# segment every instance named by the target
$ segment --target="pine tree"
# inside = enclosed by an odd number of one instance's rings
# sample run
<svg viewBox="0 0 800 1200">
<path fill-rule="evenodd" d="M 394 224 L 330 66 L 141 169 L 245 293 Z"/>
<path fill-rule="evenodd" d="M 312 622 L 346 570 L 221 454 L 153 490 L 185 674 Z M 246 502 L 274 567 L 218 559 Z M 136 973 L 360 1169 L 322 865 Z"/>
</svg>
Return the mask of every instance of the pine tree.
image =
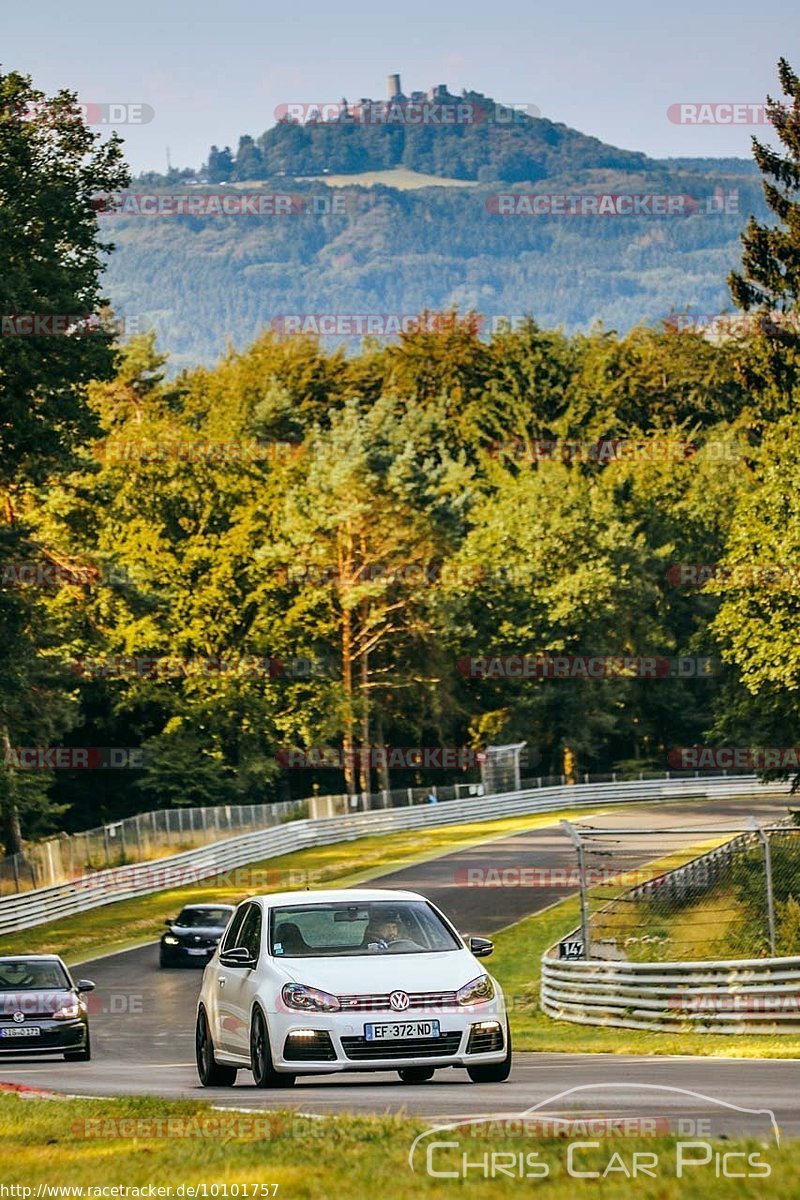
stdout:
<svg viewBox="0 0 800 1200">
<path fill-rule="evenodd" d="M 762 224 L 751 216 L 743 236 L 742 272 L 732 272 L 727 280 L 734 301 L 740 309 L 762 314 L 755 327 L 755 335 L 745 349 L 740 368 L 744 384 L 759 395 L 759 410 L 766 417 L 778 417 L 790 408 L 800 369 L 800 338 L 796 321 L 785 319 L 783 314 L 794 314 L 800 307 L 800 138 L 800 80 L 785 58 L 778 62 L 778 74 L 787 103 L 767 97 L 766 113 L 784 150 L 774 149 L 753 137 L 754 158 L 764 177 L 763 194 L 778 223 Z"/>
</svg>

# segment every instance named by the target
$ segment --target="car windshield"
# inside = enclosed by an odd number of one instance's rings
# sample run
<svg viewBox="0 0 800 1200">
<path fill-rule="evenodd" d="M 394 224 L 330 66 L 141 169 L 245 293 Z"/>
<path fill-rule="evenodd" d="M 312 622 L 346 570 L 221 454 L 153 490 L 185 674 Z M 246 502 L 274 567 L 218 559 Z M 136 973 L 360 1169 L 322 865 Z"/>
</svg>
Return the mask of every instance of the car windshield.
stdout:
<svg viewBox="0 0 800 1200">
<path fill-rule="evenodd" d="M 68 989 L 72 986 L 63 968 L 58 962 L 21 959 L 0 961 L 0 991 L 9 991 L 52 989 Z"/>
<path fill-rule="evenodd" d="M 428 953 L 457 950 L 460 946 L 454 935 L 428 903 L 421 901 L 368 901 L 355 904 L 351 903 L 300 904 L 295 906 L 276 908 L 271 911 L 270 942 L 272 956 L 281 958 L 312 957 L 363 956 L 394 954 Z"/>
<path fill-rule="evenodd" d="M 203 927 L 223 927 L 227 925 L 232 912 L 226 909 L 209 907 L 199 909 L 195 908 L 183 910 L 178 917 L 175 924 L 184 927 L 192 928 Z"/>
</svg>

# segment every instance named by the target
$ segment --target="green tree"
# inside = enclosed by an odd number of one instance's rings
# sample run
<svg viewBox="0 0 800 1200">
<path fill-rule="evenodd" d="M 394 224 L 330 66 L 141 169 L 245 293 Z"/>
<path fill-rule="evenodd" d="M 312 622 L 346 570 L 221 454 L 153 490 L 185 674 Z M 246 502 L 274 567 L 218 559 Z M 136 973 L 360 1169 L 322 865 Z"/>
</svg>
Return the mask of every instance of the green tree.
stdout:
<svg viewBox="0 0 800 1200">
<path fill-rule="evenodd" d="M 90 435 L 95 425 L 85 397 L 88 381 L 110 374 L 113 366 L 112 336 L 106 329 L 73 322 L 61 336 L 17 336 L 16 317 L 67 315 L 84 320 L 106 307 L 99 288 L 104 254 L 111 248 L 99 240 L 94 195 L 124 187 L 128 177 L 121 161 L 120 140 L 114 135 L 105 144 L 84 125 L 74 94 L 64 91 L 49 99 L 23 74 L 0 74 L 0 255 L 4 265 L 0 281 L 0 320 L 9 325 L 0 341 L 0 535 L 7 563 L 31 558 L 29 515 L 38 489 L 67 470 L 79 445 Z M 37 792 L 36 810 L 45 808 L 43 792 L 20 778 L 8 749 L 40 738 L 68 725 L 66 694 L 46 684 L 47 653 L 56 635 L 36 588 L 13 592 L 0 584 L 0 625 L 16 636 L 0 639 L 0 741 L 5 751 L 0 773 L 0 814 L 6 852 L 20 850 L 25 796 Z M 23 695 L 36 698 L 36 704 L 21 701 Z"/>
<path fill-rule="evenodd" d="M 743 236 L 742 271 L 731 272 L 728 281 L 733 300 L 741 310 L 763 315 L 755 324 L 754 335 L 743 347 L 741 371 L 747 387 L 757 390 L 759 416 L 773 418 L 794 407 L 800 360 L 800 340 L 796 325 L 782 319 L 782 314 L 796 314 L 800 300 L 800 202 L 797 197 L 800 186 L 800 80 L 785 58 L 779 60 L 778 73 L 785 100 L 767 99 L 766 112 L 781 146 L 780 150 L 752 138 L 754 158 L 764 177 L 763 192 L 772 219 L 763 223 L 751 216 Z"/>
</svg>

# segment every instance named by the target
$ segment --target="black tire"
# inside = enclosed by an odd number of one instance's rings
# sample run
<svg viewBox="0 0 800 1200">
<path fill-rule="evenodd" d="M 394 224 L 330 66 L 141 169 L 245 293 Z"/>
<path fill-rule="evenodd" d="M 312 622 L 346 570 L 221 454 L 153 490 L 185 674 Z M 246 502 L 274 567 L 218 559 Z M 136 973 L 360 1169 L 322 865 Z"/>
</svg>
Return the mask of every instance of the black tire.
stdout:
<svg viewBox="0 0 800 1200">
<path fill-rule="evenodd" d="M 196 1060 L 198 1076 L 203 1087 L 231 1087 L 235 1084 L 238 1072 L 237 1068 L 217 1063 L 214 1054 L 214 1047 L 205 1012 L 202 1008 L 198 1011 L 196 1027 Z"/>
<path fill-rule="evenodd" d="M 434 1076 L 434 1067 L 417 1067 L 399 1068 L 398 1074 L 402 1082 L 411 1084 L 427 1082 Z"/>
<path fill-rule="evenodd" d="M 68 1051 L 64 1053 L 64 1061 L 75 1062 L 91 1061 L 91 1042 L 88 1028 L 86 1034 L 86 1041 L 84 1047 L 78 1050 Z"/>
<path fill-rule="evenodd" d="M 173 964 L 162 946 L 159 952 L 159 965 L 161 969 L 169 967 Z"/>
<path fill-rule="evenodd" d="M 260 1009 L 255 1008 L 252 1016 L 250 1041 L 251 1051 L 251 1068 L 256 1088 L 283 1088 L 290 1087 L 295 1083 L 296 1075 L 279 1073 L 274 1070 L 266 1022 Z"/>
<path fill-rule="evenodd" d="M 510 1029 L 507 1021 L 506 1026 L 506 1045 L 507 1049 L 505 1058 L 499 1062 L 494 1063 L 478 1064 L 466 1067 L 470 1080 L 474 1083 L 498 1083 L 506 1081 L 510 1075 L 512 1063 L 512 1047 Z"/>
</svg>

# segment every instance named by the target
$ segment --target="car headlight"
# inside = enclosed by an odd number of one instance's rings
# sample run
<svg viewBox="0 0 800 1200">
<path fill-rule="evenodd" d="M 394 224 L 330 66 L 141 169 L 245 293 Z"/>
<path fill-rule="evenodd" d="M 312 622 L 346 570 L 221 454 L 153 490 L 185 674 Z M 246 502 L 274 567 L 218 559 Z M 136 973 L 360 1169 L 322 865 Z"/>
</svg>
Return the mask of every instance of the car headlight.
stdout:
<svg viewBox="0 0 800 1200">
<path fill-rule="evenodd" d="M 490 1002 L 495 996 L 495 989 L 491 977 L 487 974 L 483 974 L 470 981 L 456 992 L 456 997 L 458 1004 L 466 1006 Z"/>
<path fill-rule="evenodd" d="M 78 1018 L 81 1014 L 82 1008 L 77 1000 L 70 1003 L 63 1005 L 53 1013 L 53 1019 L 58 1020 L 73 1020 Z"/>
<path fill-rule="evenodd" d="M 165 944 L 172 945 L 179 945 L 179 939 L 171 935 L 165 935 L 164 940 Z"/>
<path fill-rule="evenodd" d="M 316 1011 L 329 1012 L 338 1011 L 341 1007 L 339 998 L 327 992 L 300 984 L 286 984 L 282 989 L 281 995 L 284 1002 L 289 1008 L 305 1011 Z"/>
</svg>

